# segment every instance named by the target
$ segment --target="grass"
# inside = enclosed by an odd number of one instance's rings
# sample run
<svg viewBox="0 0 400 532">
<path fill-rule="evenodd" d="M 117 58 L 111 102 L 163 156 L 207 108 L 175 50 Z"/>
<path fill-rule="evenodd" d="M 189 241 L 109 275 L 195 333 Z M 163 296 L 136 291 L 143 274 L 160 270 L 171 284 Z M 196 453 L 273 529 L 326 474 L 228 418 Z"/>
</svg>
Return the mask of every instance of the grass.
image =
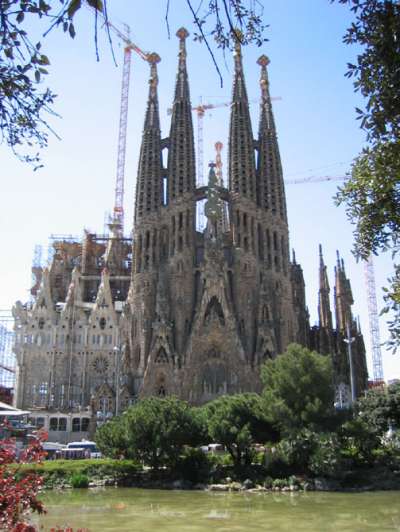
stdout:
<svg viewBox="0 0 400 532">
<path fill-rule="evenodd" d="M 45 487 L 51 487 L 63 482 L 69 483 L 71 478 L 83 476 L 87 478 L 89 482 L 96 479 L 103 479 L 108 477 L 115 479 L 128 479 L 143 469 L 142 467 L 132 460 L 117 460 L 104 458 L 101 459 L 63 460 L 45 461 L 39 464 L 23 464 L 18 466 L 18 476 L 22 477 L 30 473 L 37 473 L 43 476 Z"/>
</svg>

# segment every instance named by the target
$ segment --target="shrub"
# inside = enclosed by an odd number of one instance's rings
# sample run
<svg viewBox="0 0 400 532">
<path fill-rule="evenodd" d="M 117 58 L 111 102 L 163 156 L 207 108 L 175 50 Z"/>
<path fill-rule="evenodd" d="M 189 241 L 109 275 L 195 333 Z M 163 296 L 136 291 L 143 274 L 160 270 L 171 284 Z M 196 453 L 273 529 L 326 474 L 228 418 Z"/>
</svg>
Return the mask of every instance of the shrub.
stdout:
<svg viewBox="0 0 400 532">
<path fill-rule="evenodd" d="M 75 473 L 69 478 L 69 482 L 73 488 L 87 488 L 89 485 L 89 481 L 88 477 L 84 474 L 80 473 Z"/>
<path fill-rule="evenodd" d="M 284 478 L 275 478 L 272 483 L 272 487 L 276 487 L 281 489 L 288 486 L 288 480 Z"/>
<path fill-rule="evenodd" d="M 339 477 L 345 468 L 345 462 L 342 456 L 340 445 L 337 436 L 334 434 L 329 434 L 327 435 L 322 435 L 318 438 L 317 445 L 309 460 L 309 471 L 316 476 L 333 477 Z"/>
<path fill-rule="evenodd" d="M 265 488 L 269 489 L 273 487 L 273 478 L 269 476 L 267 476 L 264 480 L 263 484 Z"/>
<path fill-rule="evenodd" d="M 205 482 L 208 480 L 212 466 L 213 466 L 212 462 L 204 452 L 199 449 L 191 448 L 187 448 L 179 459 L 177 464 L 176 471 L 179 476 L 185 480 L 188 480 L 194 483 Z"/>
<path fill-rule="evenodd" d="M 319 438 L 317 434 L 308 430 L 303 430 L 281 441 L 277 447 L 279 456 L 284 463 L 286 463 L 290 472 L 300 474 L 307 472 L 311 456 L 317 448 Z"/>
<path fill-rule="evenodd" d="M 394 442 L 389 442 L 377 449 L 373 450 L 374 464 L 385 467 L 393 471 L 400 470 L 400 443 L 396 441 L 392 441 Z"/>
<path fill-rule="evenodd" d="M 342 450 L 343 456 L 350 460 L 353 467 L 361 467 L 374 465 L 374 451 L 382 446 L 379 435 L 374 427 L 368 424 L 359 417 L 343 424 L 339 432 L 339 439 Z"/>
</svg>

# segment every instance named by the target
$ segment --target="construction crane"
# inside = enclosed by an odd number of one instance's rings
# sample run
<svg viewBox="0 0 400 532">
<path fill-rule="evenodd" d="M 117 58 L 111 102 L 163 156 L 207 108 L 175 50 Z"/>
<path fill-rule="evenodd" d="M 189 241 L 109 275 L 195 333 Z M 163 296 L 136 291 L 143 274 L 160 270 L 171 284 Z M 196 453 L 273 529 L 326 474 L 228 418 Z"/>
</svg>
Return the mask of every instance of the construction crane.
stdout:
<svg viewBox="0 0 400 532">
<path fill-rule="evenodd" d="M 129 92 L 132 51 L 139 55 L 144 61 L 151 63 L 154 59 L 156 54 L 152 54 L 143 50 L 130 39 L 130 29 L 128 25 L 124 24 L 124 32 L 117 27 L 107 18 L 101 10 L 96 13 L 101 16 L 106 26 L 118 36 L 124 43 L 124 56 L 122 74 L 119 129 L 118 140 L 117 167 L 115 193 L 112 222 L 115 230 L 119 235 L 123 235 L 124 223 L 124 211 L 123 207 L 124 193 L 124 182 L 126 151 L 127 121 L 128 117 Z"/>
<path fill-rule="evenodd" d="M 349 178 L 347 177 L 349 176 L 309 176 L 311 177 L 297 179 L 293 180 L 284 180 L 285 185 L 301 184 L 314 183 L 328 181 L 343 181 Z"/>
<path fill-rule="evenodd" d="M 370 338 L 372 354 L 373 374 L 374 383 L 382 383 L 384 379 L 383 372 L 381 347 L 378 312 L 374 268 L 372 255 L 369 255 L 368 259 L 364 263 L 364 273 L 367 292 L 368 311 L 369 321 Z"/>
</svg>

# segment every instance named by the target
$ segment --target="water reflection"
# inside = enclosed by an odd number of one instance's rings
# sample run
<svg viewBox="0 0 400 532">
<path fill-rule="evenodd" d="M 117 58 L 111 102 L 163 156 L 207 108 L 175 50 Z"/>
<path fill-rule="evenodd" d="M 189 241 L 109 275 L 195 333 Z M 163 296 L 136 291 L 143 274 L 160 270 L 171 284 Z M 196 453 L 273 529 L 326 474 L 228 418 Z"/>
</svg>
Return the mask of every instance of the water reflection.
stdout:
<svg viewBox="0 0 400 532">
<path fill-rule="evenodd" d="M 99 490 L 72 490 L 64 492 L 48 492 L 43 498 L 49 513 L 36 521 L 45 531 L 56 525 L 69 525 L 75 528 L 85 528 L 93 532 L 129 531 L 152 532 L 159 529 L 165 532 L 205 532 L 275 531 L 337 531 L 400 530 L 400 492 L 354 493 L 221 493 L 145 490 L 126 488 L 106 488 Z"/>
</svg>

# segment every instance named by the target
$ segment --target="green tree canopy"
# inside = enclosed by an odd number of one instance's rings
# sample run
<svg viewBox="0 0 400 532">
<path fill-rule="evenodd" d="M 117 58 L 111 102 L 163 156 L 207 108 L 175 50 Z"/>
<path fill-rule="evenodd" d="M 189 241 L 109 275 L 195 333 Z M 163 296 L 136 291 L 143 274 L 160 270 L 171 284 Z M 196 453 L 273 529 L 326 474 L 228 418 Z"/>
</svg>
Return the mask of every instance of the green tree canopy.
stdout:
<svg viewBox="0 0 400 532">
<path fill-rule="evenodd" d="M 173 397 L 163 398 L 151 397 L 142 400 L 127 409 L 122 416 L 127 444 L 127 452 L 130 457 L 140 460 L 153 467 L 166 466 L 174 466 L 185 445 L 193 445 L 197 443 L 199 431 L 195 416 L 193 416 L 191 407 L 185 402 Z"/>
<path fill-rule="evenodd" d="M 232 457 L 233 461 L 236 466 L 250 464 L 252 455 L 251 448 L 253 443 L 275 440 L 278 435 L 266 418 L 263 408 L 263 401 L 259 395 L 248 393 L 229 396 L 223 396 L 207 404 L 203 407 L 205 414 L 209 436 L 211 441 L 222 444 L 225 446 Z"/>
<path fill-rule="evenodd" d="M 304 428 L 315 429 L 326 423 L 333 413 L 334 396 L 332 366 L 330 357 L 321 355 L 297 344 L 290 344 L 285 353 L 272 360 L 268 360 L 263 367 L 261 376 L 264 385 L 263 396 L 267 416 L 282 432 L 287 433 Z"/>
<path fill-rule="evenodd" d="M 357 407 L 359 418 L 372 428 L 376 430 L 381 434 L 385 432 L 389 429 L 389 424 L 400 429 L 400 384 L 393 384 L 384 389 L 373 389 L 368 391 L 365 396 L 358 401 Z"/>
<path fill-rule="evenodd" d="M 126 454 L 127 444 L 126 434 L 124 430 L 122 418 L 120 417 L 115 417 L 102 425 L 98 428 L 95 434 L 95 438 L 96 444 L 100 451 L 106 456 L 113 458 L 117 458 Z"/>
<path fill-rule="evenodd" d="M 337 0 L 341 3 L 349 5 L 354 15 L 354 20 L 344 37 L 344 43 L 362 46 L 355 64 L 348 63 L 347 76 L 354 79 L 354 89 L 362 94 L 366 100 L 365 109 L 356 109 L 361 128 L 367 132 L 367 145 L 363 151 L 354 161 L 350 178 L 339 191 L 336 198 L 338 204 L 345 203 L 349 220 L 355 225 L 355 255 L 366 259 L 371 254 L 390 249 L 395 256 L 399 251 L 400 247 L 400 33 L 400 2 L 396 0 Z M 400 343 L 400 269 L 397 265 L 385 297 L 386 305 L 385 312 L 392 311 L 394 317 L 389 323 L 391 338 L 389 345 L 395 349 Z"/>
</svg>

